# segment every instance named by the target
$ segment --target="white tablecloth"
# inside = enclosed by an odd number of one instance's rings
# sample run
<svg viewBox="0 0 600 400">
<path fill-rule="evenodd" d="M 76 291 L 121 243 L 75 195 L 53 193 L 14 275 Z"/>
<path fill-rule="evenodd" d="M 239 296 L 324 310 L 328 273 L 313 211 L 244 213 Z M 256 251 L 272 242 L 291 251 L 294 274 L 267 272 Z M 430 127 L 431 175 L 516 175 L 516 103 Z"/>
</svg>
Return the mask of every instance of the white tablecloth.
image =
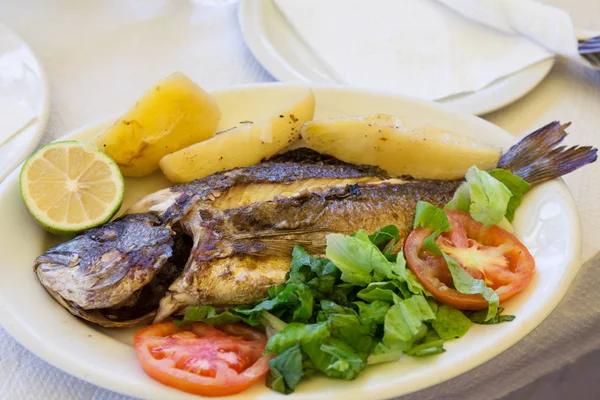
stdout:
<svg viewBox="0 0 600 400">
<path fill-rule="evenodd" d="M 0 4 L 0 20 L 15 30 L 30 44 L 45 66 L 51 89 L 51 118 L 43 142 L 48 142 L 85 124 L 122 111 L 157 80 L 178 69 L 206 88 L 210 89 L 248 82 L 265 82 L 274 80 L 254 59 L 245 46 L 238 27 L 235 5 L 203 6 L 194 1 L 72 0 L 3 0 Z M 557 324 L 574 323 L 590 316 L 589 307 L 599 308 L 600 295 L 587 299 L 588 304 L 579 304 L 574 293 L 597 292 L 600 282 L 600 268 L 584 268 L 568 297 L 554 314 L 531 335 L 510 350 L 520 354 L 519 367 L 527 368 L 532 358 L 543 361 L 535 371 L 526 371 L 521 379 L 502 380 L 502 362 L 500 356 L 471 373 L 452 380 L 448 384 L 424 391 L 409 398 L 440 398 L 444 392 L 449 399 L 497 398 L 526 385 L 539 376 L 552 372 L 584 355 L 583 361 L 554 373 L 551 377 L 527 386 L 507 398 L 550 398 L 545 394 L 582 393 L 577 390 L 600 393 L 600 382 L 591 378 L 589 365 L 600 365 L 600 347 L 600 314 L 578 331 L 581 339 L 570 343 L 552 341 L 552 330 Z M 574 121 L 567 143 L 600 145 L 600 73 L 585 70 L 571 63 L 559 61 L 545 81 L 531 93 L 509 107 L 485 117 L 519 137 L 553 120 Z M 0 399 L 89 399 L 102 400 L 126 398 L 71 377 L 50 366 L 27 351 L 0 329 Z M 600 250 L 600 205 L 600 162 L 565 178 L 581 211 L 584 234 L 583 260 L 588 260 Z M 577 25 L 584 28 L 599 29 L 600 11 L 597 0 L 553 0 L 550 2 L 570 11 Z M 503 389 L 485 390 L 484 380 L 501 382 Z M 553 346 L 567 347 L 570 351 L 555 354 Z M 468 392 L 473 385 L 479 385 L 478 393 Z"/>
</svg>

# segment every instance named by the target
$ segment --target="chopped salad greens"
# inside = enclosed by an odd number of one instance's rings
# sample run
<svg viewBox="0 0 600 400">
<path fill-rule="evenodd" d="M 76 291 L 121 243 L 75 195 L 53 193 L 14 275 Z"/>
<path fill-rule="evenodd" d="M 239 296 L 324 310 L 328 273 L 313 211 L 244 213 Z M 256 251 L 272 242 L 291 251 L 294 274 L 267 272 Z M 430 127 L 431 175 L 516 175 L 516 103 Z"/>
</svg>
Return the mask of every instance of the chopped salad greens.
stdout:
<svg viewBox="0 0 600 400">
<path fill-rule="evenodd" d="M 415 358 L 443 353 L 445 341 L 463 337 L 474 324 L 494 324 L 513 320 L 514 316 L 502 315 L 498 295 L 481 280 L 473 278 L 455 259 L 441 251 L 434 240 L 442 233 L 452 229 L 444 211 L 426 202 L 418 202 L 414 226 L 434 230 L 424 243 L 424 249 L 445 257 L 456 291 L 467 294 L 481 294 L 488 302 L 488 310 L 462 311 L 440 303 L 428 294 L 417 278 L 407 267 L 403 252 L 392 254 L 392 249 L 400 239 L 398 228 L 391 224 L 370 235 L 362 229 L 352 235 L 328 234 L 325 257 L 312 256 L 300 245 L 294 246 L 290 268 L 286 282 L 269 288 L 268 297 L 260 302 L 219 311 L 212 306 L 200 306 L 189 309 L 178 325 L 200 321 L 212 325 L 239 322 L 264 327 L 269 337 L 265 353 L 275 355 L 269 362 L 270 370 L 267 385 L 278 392 L 291 393 L 303 379 L 318 372 L 330 377 L 353 380 L 367 365 L 397 360 L 404 354 Z M 485 224 L 497 224 L 506 219 L 511 220 L 529 185 L 506 170 L 495 170 L 489 173 L 472 167 L 467 174 L 466 180 L 446 207 L 470 212 L 474 219 Z"/>
<path fill-rule="evenodd" d="M 483 171 L 474 166 L 467 171 L 466 180 L 457 190 L 452 200 L 446 205 L 445 209 L 465 211 L 470 213 L 474 219 L 487 225 L 500 224 L 505 218 L 508 222 L 513 220 L 515 211 L 522 201 L 524 193 L 530 189 L 531 185 L 518 176 L 505 169 L 495 169 L 489 172 Z"/>
</svg>

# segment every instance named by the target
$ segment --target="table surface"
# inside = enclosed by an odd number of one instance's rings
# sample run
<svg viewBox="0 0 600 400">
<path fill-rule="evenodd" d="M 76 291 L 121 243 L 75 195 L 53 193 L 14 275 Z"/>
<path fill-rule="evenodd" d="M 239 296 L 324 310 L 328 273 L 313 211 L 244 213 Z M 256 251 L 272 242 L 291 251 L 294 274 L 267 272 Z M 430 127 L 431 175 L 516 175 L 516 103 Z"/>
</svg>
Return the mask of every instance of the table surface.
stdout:
<svg viewBox="0 0 600 400">
<path fill-rule="evenodd" d="M 154 0 L 150 1 L 114 0 L 80 2 L 76 0 L 5 0 L 0 3 L 0 20 L 20 34 L 31 46 L 45 66 L 51 89 L 51 110 L 49 123 L 42 141 L 46 143 L 86 124 L 126 109 L 142 92 L 160 78 L 180 69 L 208 90 L 248 82 L 268 82 L 274 80 L 256 61 L 245 46 L 237 24 L 236 4 L 205 6 L 193 1 Z M 553 120 L 573 121 L 567 143 L 600 145 L 600 72 L 591 71 L 564 60 L 559 60 L 548 76 L 537 88 L 517 102 L 501 110 L 484 117 L 517 136 L 522 136 Z M 125 399 L 121 396 L 76 379 L 56 370 L 27 351 L 0 329 L 0 399 Z M 596 233 L 600 233 L 600 209 L 595 200 L 600 198 L 600 162 L 565 177 L 580 209 L 584 236 L 582 259 L 587 260 L 600 251 Z M 570 12 L 577 26 L 590 29 L 600 29 L 600 2 L 593 0 L 552 0 L 548 3 L 565 8 Z M 590 365 L 590 356 L 600 363 L 600 353 L 586 357 L 582 365 Z M 44 392 L 31 389 L 40 386 L 42 381 Z"/>
</svg>

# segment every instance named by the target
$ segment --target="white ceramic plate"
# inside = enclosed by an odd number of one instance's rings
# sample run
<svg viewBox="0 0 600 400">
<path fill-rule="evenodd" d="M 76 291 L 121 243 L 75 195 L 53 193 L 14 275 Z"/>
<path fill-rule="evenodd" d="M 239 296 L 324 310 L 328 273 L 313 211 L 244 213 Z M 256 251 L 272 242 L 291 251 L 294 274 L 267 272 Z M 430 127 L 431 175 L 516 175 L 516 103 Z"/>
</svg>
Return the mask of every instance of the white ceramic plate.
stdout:
<svg viewBox="0 0 600 400">
<path fill-rule="evenodd" d="M 0 182 L 37 146 L 47 122 L 49 109 L 49 91 L 43 68 L 27 44 L 17 35 L 4 25 L 0 24 Z M 5 141 L 5 132 L 16 133 Z M 21 130 L 16 131 L 15 127 Z"/>
<path fill-rule="evenodd" d="M 370 367 L 354 381 L 348 382 L 319 377 L 303 382 L 290 398 L 313 399 L 350 398 L 380 399 L 394 397 L 439 383 L 472 369 L 504 351 L 526 335 L 552 311 L 564 295 L 580 266 L 580 229 L 577 211 L 569 191 L 560 179 L 541 185 L 528 193 L 516 216 L 515 231 L 536 257 L 538 274 L 526 290 L 506 304 L 508 313 L 517 315 L 516 321 L 494 326 L 474 326 L 465 338 L 447 343 L 447 353 L 428 358 L 406 358 L 398 362 Z M 131 343 L 134 330 L 108 330 L 95 327 L 72 316 L 52 299 L 40 285 L 32 270 L 34 258 L 57 240 L 43 232 L 28 214 L 19 196 L 18 171 L 14 171 L 0 186 L 0 213 L 3 219 L 0 230 L 0 320 L 7 331 L 28 349 L 53 365 L 77 377 L 114 391 L 142 398 L 180 400 L 198 398 L 162 385 L 147 377 L 139 365 Z M 378 112 L 395 114 L 404 120 L 416 124 L 428 124 L 505 148 L 515 141 L 511 135 L 494 125 L 474 116 L 458 113 L 438 104 L 414 100 L 400 96 L 340 87 L 314 86 L 317 104 L 316 119 Z M 240 121 L 254 120 L 279 108 L 281 104 L 299 95 L 300 86 L 271 84 L 240 87 L 214 93 L 223 113 L 222 129 L 234 126 Z M 127 190 L 124 208 L 145 194 L 169 184 L 158 174 L 146 179 L 126 179 Z M 234 397 L 241 399 L 271 399 L 283 397 L 261 385 L 255 385 L 252 389 Z M 68 138 L 79 139 L 89 138 L 112 121 L 107 120 L 72 133 Z"/>
<path fill-rule="evenodd" d="M 272 0 L 241 0 L 239 7 L 238 17 L 241 30 L 247 45 L 255 57 L 272 76 L 283 82 L 323 83 L 334 84 L 338 83 L 304 43 L 281 14 Z M 524 69 L 514 74 L 498 80 L 483 89 L 473 93 L 461 94 L 439 100 L 460 111 L 476 115 L 482 115 L 503 107 L 519 99 L 539 84 L 548 73 L 553 65 L 555 59 L 548 59 Z"/>
</svg>

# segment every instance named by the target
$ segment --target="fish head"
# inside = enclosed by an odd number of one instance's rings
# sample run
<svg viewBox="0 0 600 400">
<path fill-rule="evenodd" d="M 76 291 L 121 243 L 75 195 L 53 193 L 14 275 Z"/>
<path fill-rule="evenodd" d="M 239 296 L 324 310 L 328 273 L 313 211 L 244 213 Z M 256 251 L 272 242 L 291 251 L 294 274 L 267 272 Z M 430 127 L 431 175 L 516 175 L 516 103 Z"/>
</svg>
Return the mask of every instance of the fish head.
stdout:
<svg viewBox="0 0 600 400">
<path fill-rule="evenodd" d="M 174 242 L 172 228 L 161 223 L 159 218 L 150 214 L 131 214 L 100 227 L 89 230 L 71 240 L 53 247 L 37 258 L 34 264 L 34 270 L 42 284 L 56 300 L 74 314 L 102 325 L 101 320 L 102 310 L 118 309 L 134 306 L 145 293 L 141 290 L 151 283 L 162 269 L 172 269 L 169 260 L 173 254 Z"/>
</svg>

